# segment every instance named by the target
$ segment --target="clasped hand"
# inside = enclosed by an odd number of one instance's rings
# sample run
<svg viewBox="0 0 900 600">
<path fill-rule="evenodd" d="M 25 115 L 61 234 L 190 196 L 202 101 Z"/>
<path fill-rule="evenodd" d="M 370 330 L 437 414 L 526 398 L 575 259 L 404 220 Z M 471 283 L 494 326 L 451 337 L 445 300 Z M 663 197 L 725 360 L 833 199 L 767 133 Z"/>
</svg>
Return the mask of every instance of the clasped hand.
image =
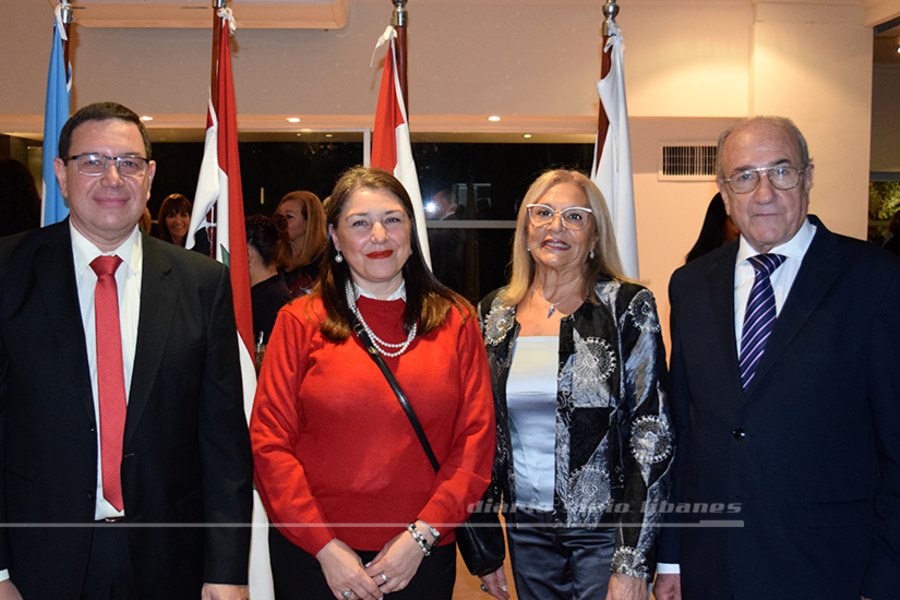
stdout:
<svg viewBox="0 0 900 600">
<path fill-rule="evenodd" d="M 408 532 L 403 531 L 387 543 L 384 547 L 368 565 L 363 565 L 359 556 L 345 543 L 337 539 L 331 540 L 317 555 L 328 584 L 336 599 L 344 600 L 343 592 L 348 591 L 353 593 L 352 599 L 371 600 L 380 599 L 386 594 L 404 589 L 416 573 L 424 557 L 422 550 Z"/>
</svg>

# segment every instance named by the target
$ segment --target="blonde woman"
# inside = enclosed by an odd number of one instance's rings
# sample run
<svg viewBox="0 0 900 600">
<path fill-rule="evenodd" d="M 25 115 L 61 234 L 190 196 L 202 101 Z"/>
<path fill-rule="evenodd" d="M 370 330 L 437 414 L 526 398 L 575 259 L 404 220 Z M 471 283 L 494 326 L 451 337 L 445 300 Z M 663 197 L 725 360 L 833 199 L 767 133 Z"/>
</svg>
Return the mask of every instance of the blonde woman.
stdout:
<svg viewBox="0 0 900 600">
<path fill-rule="evenodd" d="M 665 354 L 652 292 L 623 278 L 607 208 L 597 187 L 578 171 L 556 170 L 545 173 L 532 184 L 519 211 L 510 284 L 482 299 L 479 310 L 490 366 L 498 429 L 498 444 L 492 483 L 503 495 L 512 570 L 520 600 L 645 599 L 654 568 L 653 554 L 660 501 L 666 498 L 669 464 L 673 452 L 671 428 L 664 395 Z M 484 588 L 498 599 L 509 599 L 503 568 L 482 578 Z M 482 529 L 483 535 L 502 535 L 498 529 Z"/>
<path fill-rule="evenodd" d="M 316 194 L 308 191 L 297 191 L 286 194 L 275 211 L 286 218 L 289 241 L 289 253 L 284 257 L 282 269 L 287 284 L 291 292 L 291 296 L 295 298 L 309 292 L 319 272 L 320 260 L 326 247 L 326 233 L 325 214 L 322 203 Z"/>
</svg>

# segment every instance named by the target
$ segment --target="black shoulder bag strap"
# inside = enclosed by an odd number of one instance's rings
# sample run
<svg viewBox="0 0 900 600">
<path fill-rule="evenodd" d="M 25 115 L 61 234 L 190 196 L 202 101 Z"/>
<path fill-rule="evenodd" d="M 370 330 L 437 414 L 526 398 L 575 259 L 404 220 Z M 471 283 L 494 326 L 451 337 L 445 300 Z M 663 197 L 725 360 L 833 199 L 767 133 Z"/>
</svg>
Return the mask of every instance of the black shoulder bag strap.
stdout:
<svg viewBox="0 0 900 600">
<path fill-rule="evenodd" d="M 440 466 L 418 418 L 413 408 L 378 350 L 365 330 L 353 314 L 351 324 L 354 330 L 367 349 L 370 357 L 378 366 L 395 394 L 408 418 L 433 468 L 435 472 L 439 472 Z"/>
</svg>

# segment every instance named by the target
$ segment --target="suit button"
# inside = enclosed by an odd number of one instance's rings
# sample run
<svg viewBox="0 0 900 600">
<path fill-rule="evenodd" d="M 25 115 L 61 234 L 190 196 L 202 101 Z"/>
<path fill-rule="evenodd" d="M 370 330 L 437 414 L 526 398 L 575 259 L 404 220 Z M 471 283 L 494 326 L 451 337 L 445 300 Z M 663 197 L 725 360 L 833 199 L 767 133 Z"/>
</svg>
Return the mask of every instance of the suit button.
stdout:
<svg viewBox="0 0 900 600">
<path fill-rule="evenodd" d="M 746 433 L 743 429 L 739 428 L 735 428 L 732 433 L 734 437 L 734 438 L 739 440 L 744 438 L 746 437 Z"/>
<path fill-rule="evenodd" d="M 87 494 L 87 498 L 90 502 L 94 502 L 95 498 L 95 493 L 93 492 L 88 492 Z"/>
</svg>

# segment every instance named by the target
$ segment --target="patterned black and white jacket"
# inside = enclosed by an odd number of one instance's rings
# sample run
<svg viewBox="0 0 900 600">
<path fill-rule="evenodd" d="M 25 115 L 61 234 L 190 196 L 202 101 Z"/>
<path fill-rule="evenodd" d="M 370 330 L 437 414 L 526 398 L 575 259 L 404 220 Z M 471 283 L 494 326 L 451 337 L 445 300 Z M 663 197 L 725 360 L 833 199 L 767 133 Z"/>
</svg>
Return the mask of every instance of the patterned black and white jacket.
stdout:
<svg viewBox="0 0 900 600">
<path fill-rule="evenodd" d="M 636 284 L 602 280 L 594 287 L 596 302 L 587 301 L 573 314 L 563 318 L 560 325 L 555 457 L 554 521 L 566 527 L 583 528 L 618 526 L 611 571 L 649 580 L 655 568 L 655 541 L 668 493 L 669 466 L 674 452 L 674 440 L 665 395 L 666 361 L 654 297 L 649 290 Z M 509 522 L 515 522 L 515 484 L 506 396 L 506 383 L 519 330 L 515 307 L 503 306 L 495 290 L 479 303 L 479 317 L 489 360 L 497 420 L 497 450 L 491 487 L 503 495 L 504 514 Z"/>
</svg>

